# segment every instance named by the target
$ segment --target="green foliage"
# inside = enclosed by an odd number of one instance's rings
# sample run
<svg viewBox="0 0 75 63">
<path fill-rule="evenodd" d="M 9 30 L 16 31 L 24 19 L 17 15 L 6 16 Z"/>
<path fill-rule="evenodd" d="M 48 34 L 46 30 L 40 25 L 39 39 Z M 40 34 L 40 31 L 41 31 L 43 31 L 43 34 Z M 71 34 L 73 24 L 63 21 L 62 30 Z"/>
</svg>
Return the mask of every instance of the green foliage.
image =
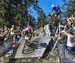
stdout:
<svg viewBox="0 0 75 63">
<path fill-rule="evenodd" d="M 33 7 L 34 10 L 37 11 L 38 15 L 37 21 L 36 28 L 43 27 L 46 23 L 45 18 L 46 20 L 46 17 L 44 11 L 42 10 L 43 9 L 38 6 L 38 1 L 40 0 L 25 0 L 25 2 L 23 2 L 25 4 L 21 4 L 23 3 L 21 2 L 22 0 L 1 0 L 0 4 L 1 2 L 3 4 L 2 9 L 2 15 L 3 15 L 0 19 L 3 19 L 1 20 L 0 21 L 0 22 L 7 25 L 8 26 L 15 24 L 13 25 L 17 26 L 21 26 L 22 27 L 27 26 L 28 22 L 30 23 L 28 24 L 34 27 L 35 25 L 35 21 L 34 23 L 35 19 L 34 17 L 33 17 L 28 9 L 31 7 Z M 2 23 L 0 26 L 3 26 Z M 2 22 L 2 20 L 3 20 L 3 21 Z"/>
<path fill-rule="evenodd" d="M 46 23 L 45 18 L 46 20 L 46 16 L 43 10 L 41 8 L 37 19 L 37 27 L 36 28 L 44 27 L 44 26 Z"/>
<path fill-rule="evenodd" d="M 3 9 L 0 10 L 3 16 L 2 15 L 0 19 L 0 23 L 1 23 L 5 24 L 4 23 L 9 26 L 10 25 L 15 24 L 13 25 L 19 26 L 23 26 L 23 27 L 27 25 L 27 22 L 31 23 L 29 24 L 33 26 L 35 24 L 33 24 L 35 20 L 33 16 L 30 14 L 28 13 L 31 11 L 28 11 L 28 8 L 32 7 L 31 6 L 36 8 L 38 1 L 39 0 L 25 0 L 24 4 L 21 3 L 22 0 L 0 0 L 0 4 L 2 4 L 1 8 Z M 4 26 L 2 24 L 0 26 Z M 15 3 L 15 4 L 14 5 L 14 3 Z M 30 15 L 30 16 L 29 17 L 29 15 Z M 2 19 L 2 20 L 1 21 L 1 19 Z"/>
<path fill-rule="evenodd" d="M 66 16 L 71 16 L 75 10 L 75 0 L 63 0 L 64 3 L 64 7 L 67 10 L 64 12 Z M 65 7 L 66 7 L 66 8 Z"/>
<path fill-rule="evenodd" d="M 0 26 L 1 28 L 4 24 L 4 20 L 2 19 L 0 19 Z"/>
</svg>

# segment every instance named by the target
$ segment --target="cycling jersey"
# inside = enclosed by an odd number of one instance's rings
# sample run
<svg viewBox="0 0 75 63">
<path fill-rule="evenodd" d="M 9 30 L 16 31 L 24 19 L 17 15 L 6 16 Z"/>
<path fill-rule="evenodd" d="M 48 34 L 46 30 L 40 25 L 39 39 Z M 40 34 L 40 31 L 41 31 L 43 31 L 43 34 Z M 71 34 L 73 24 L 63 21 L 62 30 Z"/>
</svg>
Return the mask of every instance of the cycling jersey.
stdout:
<svg viewBox="0 0 75 63">
<path fill-rule="evenodd" d="M 61 10 L 57 7 L 53 7 L 53 9 L 55 12 L 59 12 Z"/>
</svg>

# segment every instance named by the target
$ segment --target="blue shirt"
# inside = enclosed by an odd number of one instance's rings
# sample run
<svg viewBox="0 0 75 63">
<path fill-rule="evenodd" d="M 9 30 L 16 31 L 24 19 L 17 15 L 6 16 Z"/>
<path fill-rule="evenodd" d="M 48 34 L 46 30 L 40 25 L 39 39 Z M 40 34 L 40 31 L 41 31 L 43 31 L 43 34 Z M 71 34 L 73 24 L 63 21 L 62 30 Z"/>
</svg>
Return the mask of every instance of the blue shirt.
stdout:
<svg viewBox="0 0 75 63">
<path fill-rule="evenodd" d="M 53 9 L 56 13 L 57 12 L 61 10 L 57 7 L 53 7 Z"/>
</svg>

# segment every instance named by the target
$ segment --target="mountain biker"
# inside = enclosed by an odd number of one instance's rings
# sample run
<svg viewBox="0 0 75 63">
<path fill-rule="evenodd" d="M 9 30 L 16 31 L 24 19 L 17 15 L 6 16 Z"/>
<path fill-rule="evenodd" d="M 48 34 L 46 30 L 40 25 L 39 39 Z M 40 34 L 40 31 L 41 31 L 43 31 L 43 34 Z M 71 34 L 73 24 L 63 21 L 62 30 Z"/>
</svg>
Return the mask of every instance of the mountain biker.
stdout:
<svg viewBox="0 0 75 63">
<path fill-rule="evenodd" d="M 53 4 L 52 4 L 51 8 L 52 6 L 52 11 L 54 15 L 55 13 L 55 15 L 58 19 L 59 22 L 61 18 L 60 12 L 61 14 L 61 12 L 60 8 L 56 6 Z"/>
</svg>

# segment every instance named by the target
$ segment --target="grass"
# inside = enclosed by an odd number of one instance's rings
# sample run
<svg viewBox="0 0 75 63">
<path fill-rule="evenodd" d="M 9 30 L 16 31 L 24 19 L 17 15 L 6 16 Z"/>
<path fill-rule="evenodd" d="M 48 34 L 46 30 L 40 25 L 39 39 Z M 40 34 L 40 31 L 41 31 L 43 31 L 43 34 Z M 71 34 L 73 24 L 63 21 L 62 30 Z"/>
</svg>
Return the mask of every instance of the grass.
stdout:
<svg viewBox="0 0 75 63">
<path fill-rule="evenodd" d="M 57 48 L 53 51 L 48 53 L 48 56 L 45 57 L 40 59 L 35 59 L 37 58 L 31 59 L 18 59 L 14 62 L 13 61 L 15 60 L 11 61 L 10 62 L 10 63 L 60 63 L 59 58 L 57 56 Z M 9 63 L 9 60 L 11 57 L 12 56 L 8 56 L 7 59 L 5 56 L 3 57 L 4 63 Z"/>
</svg>

